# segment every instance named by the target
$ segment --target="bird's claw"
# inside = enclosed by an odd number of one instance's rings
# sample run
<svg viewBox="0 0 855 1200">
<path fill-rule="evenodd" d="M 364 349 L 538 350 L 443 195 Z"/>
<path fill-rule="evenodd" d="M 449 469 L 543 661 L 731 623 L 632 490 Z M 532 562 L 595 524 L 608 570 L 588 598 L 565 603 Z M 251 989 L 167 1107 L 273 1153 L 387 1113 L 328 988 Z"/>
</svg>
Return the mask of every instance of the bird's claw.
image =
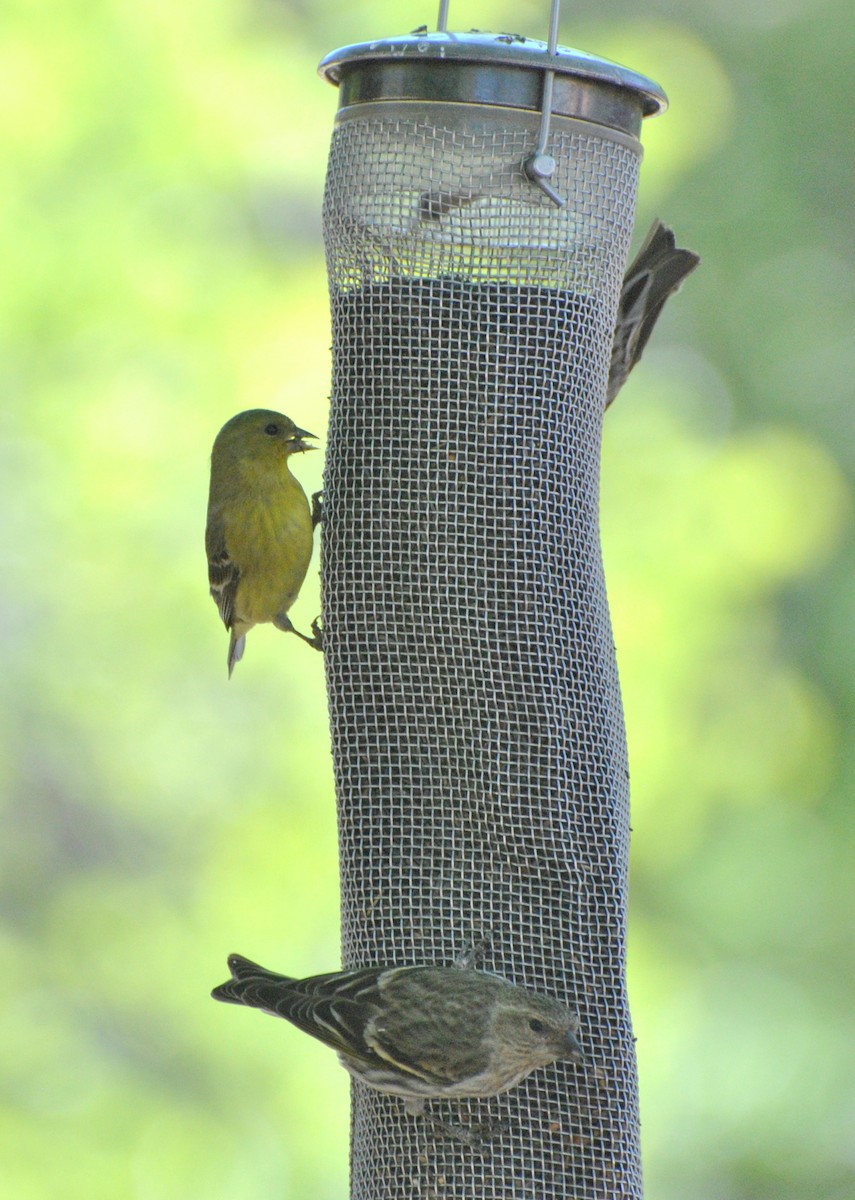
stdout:
<svg viewBox="0 0 855 1200">
<path fill-rule="evenodd" d="M 301 633 L 295 629 L 293 631 L 308 645 L 319 652 L 323 653 L 324 647 L 324 640 L 323 629 L 320 623 L 319 616 L 312 621 L 311 626 L 312 636 L 310 637 Z"/>
<path fill-rule="evenodd" d="M 467 970 L 474 969 L 476 965 L 483 957 L 490 945 L 492 940 L 489 932 L 485 932 L 480 937 L 471 939 L 455 958 L 452 965 L 456 968 Z"/>
<path fill-rule="evenodd" d="M 323 520 L 323 489 L 312 493 L 312 505 L 311 516 L 313 530 Z"/>
<path fill-rule="evenodd" d="M 274 626 L 281 631 L 292 633 L 316 650 L 323 652 L 323 630 L 320 624 L 320 618 L 315 618 L 311 625 L 312 636 L 310 637 L 296 629 L 287 614 L 281 614 L 273 620 Z"/>
<path fill-rule="evenodd" d="M 311 622 L 312 639 L 306 639 L 309 644 L 322 653 L 324 649 L 324 636 L 323 629 L 320 623 L 320 618 L 318 617 Z"/>
</svg>

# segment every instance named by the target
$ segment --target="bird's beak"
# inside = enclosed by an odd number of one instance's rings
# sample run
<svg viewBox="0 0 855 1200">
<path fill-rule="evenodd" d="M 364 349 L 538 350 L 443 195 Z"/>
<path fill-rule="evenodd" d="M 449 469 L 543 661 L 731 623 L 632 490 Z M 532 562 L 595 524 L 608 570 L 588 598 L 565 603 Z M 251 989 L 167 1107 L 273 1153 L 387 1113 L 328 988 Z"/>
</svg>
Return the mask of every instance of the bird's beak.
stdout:
<svg viewBox="0 0 855 1200">
<path fill-rule="evenodd" d="M 293 442 L 293 449 L 299 452 L 303 452 L 318 449 L 318 447 L 304 443 L 303 439 L 308 438 L 317 440 L 317 436 L 307 431 L 297 428 L 295 431 L 295 438 Z"/>
<path fill-rule="evenodd" d="M 566 1051 L 561 1055 L 562 1059 L 571 1061 L 583 1066 L 587 1065 L 587 1061 L 580 1046 L 573 1033 L 568 1031 L 566 1037 Z"/>
</svg>

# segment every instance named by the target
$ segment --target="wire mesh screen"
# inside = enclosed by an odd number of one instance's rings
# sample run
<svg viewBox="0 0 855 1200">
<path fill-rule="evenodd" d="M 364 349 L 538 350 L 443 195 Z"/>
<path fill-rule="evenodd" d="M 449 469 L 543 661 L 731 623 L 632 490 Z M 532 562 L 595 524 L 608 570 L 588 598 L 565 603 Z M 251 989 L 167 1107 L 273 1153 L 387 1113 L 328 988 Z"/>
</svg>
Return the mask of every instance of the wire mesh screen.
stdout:
<svg viewBox="0 0 855 1200">
<path fill-rule="evenodd" d="M 617 300 L 631 232 L 639 155 L 634 140 L 570 120 L 555 120 L 549 149 L 559 164 L 553 183 L 569 202 L 559 210 L 524 177 L 521 164 L 536 143 L 537 115 L 459 106 L 386 103 L 346 109 L 334 133 L 325 201 L 325 231 L 332 296 L 334 369 L 324 508 L 324 606 L 327 671 L 339 812 L 344 965 L 450 963 L 468 944 L 489 938 L 478 966 L 577 1005 L 588 1069 L 557 1062 L 495 1100 L 430 1105 L 444 1120 L 495 1124 L 478 1146 L 444 1138 L 392 1099 L 354 1084 L 351 1172 L 353 1200 L 453 1197 L 600 1200 L 641 1196 L 635 1056 L 624 979 L 625 915 L 628 851 L 628 778 L 621 702 L 598 542 L 599 436 Z"/>
</svg>

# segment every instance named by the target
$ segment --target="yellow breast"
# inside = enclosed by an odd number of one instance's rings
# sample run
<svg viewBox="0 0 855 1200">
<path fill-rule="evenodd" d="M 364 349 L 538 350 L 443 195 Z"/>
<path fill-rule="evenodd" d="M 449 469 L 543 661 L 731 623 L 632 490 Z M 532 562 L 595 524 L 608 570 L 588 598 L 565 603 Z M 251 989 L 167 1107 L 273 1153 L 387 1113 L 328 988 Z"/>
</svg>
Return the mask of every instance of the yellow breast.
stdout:
<svg viewBox="0 0 855 1200">
<path fill-rule="evenodd" d="M 264 623 L 287 611 L 295 601 L 308 569 L 313 547 L 313 533 L 310 508 L 305 493 L 286 467 L 272 476 L 268 473 L 254 479 L 226 530 L 226 542 L 230 555 L 240 571 L 235 608 L 237 619 L 249 623 Z"/>
</svg>

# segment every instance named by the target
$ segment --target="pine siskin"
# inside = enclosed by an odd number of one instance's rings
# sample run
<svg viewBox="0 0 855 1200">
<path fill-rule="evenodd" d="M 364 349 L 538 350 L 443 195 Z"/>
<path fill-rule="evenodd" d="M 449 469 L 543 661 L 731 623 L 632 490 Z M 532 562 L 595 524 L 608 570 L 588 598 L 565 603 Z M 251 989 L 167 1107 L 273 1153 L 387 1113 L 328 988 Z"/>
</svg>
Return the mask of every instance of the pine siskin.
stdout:
<svg viewBox="0 0 855 1200">
<path fill-rule="evenodd" d="M 236 954 L 227 959 L 233 978 L 212 991 L 213 999 L 259 1008 L 284 1019 L 338 1051 L 340 1062 L 354 1077 L 378 1091 L 403 1097 L 410 1113 L 421 1113 L 428 1098 L 489 1097 L 510 1089 L 537 1068 L 563 1058 L 582 1065 L 586 1061 L 576 1037 L 578 1014 L 561 1002 L 512 984 L 498 975 L 454 967 L 372 967 L 299 979 L 275 974 Z"/>
<path fill-rule="evenodd" d="M 228 662 L 229 677 L 243 653 L 246 633 L 256 624 L 271 622 L 280 630 L 292 632 L 320 650 L 320 633 L 315 622 L 311 639 L 294 628 L 287 614 L 296 599 L 308 569 L 313 547 L 313 518 L 306 495 L 289 469 L 289 456 L 315 449 L 303 440 L 314 437 L 279 412 L 257 409 L 240 413 L 224 424 L 213 445 L 206 536 L 210 591 L 230 635 Z"/>
<path fill-rule="evenodd" d="M 639 360 L 665 303 L 700 262 L 699 256 L 690 251 L 676 247 L 673 231 L 657 220 L 653 224 L 639 252 L 627 270 L 620 295 L 607 389 L 606 408 L 612 403 L 633 367 Z"/>
</svg>

